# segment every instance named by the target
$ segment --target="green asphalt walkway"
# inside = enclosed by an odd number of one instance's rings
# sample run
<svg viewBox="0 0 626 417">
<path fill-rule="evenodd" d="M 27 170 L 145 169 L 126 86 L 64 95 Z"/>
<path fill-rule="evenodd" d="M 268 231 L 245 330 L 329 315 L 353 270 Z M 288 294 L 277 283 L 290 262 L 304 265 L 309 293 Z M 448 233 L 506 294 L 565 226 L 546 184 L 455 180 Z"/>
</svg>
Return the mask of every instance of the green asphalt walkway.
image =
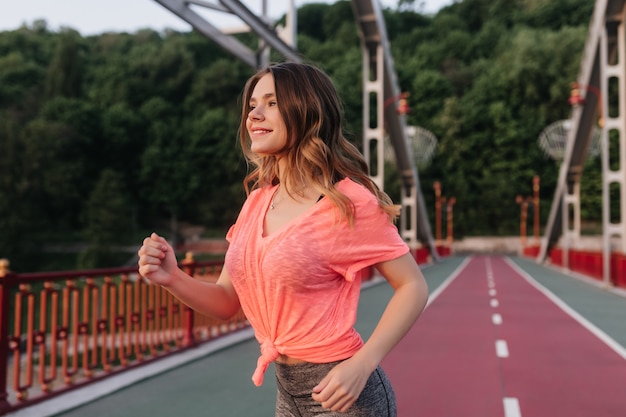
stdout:
<svg viewBox="0 0 626 417">
<path fill-rule="evenodd" d="M 87 403 L 53 415 L 57 417 L 169 417 L 173 416 L 198 417 L 214 416 L 227 417 L 260 417 L 273 416 L 276 390 L 272 365 L 268 370 L 263 387 L 256 388 L 250 380 L 259 352 L 258 345 L 248 330 L 236 343 L 167 369 L 162 369 L 154 375 L 128 385 L 120 383 L 117 387 L 101 390 L 109 393 Z M 529 259 L 513 257 L 510 260 L 577 313 L 604 332 L 623 349 L 626 345 L 626 297 L 624 292 L 607 290 L 587 279 L 582 280 L 564 273 L 557 269 L 540 265 Z M 392 293 L 391 289 L 383 280 L 368 285 L 362 292 L 357 328 L 365 339 L 371 334 Z M 445 288 L 446 280 L 453 276 L 467 258 L 460 256 L 452 256 L 423 268 L 433 299 Z M 14 417 L 42 416 L 40 409 L 15 413 Z M 99 390 L 97 384 L 90 389 Z"/>
</svg>

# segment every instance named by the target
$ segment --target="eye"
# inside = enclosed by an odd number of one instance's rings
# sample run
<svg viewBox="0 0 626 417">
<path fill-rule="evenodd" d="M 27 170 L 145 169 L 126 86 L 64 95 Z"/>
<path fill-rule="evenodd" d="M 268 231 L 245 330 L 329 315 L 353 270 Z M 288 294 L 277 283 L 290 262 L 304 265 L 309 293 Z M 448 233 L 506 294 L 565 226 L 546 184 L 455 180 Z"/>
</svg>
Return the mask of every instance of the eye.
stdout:
<svg viewBox="0 0 626 417">
<path fill-rule="evenodd" d="M 267 104 L 271 107 L 277 106 L 277 102 L 275 101 L 271 101 Z"/>
</svg>

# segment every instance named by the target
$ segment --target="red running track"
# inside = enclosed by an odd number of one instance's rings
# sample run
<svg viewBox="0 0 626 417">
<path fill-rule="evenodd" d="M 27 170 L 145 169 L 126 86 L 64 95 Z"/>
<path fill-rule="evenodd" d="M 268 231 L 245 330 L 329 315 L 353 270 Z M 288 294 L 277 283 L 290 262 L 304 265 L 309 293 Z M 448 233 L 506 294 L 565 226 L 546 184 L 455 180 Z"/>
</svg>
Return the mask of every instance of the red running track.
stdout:
<svg viewBox="0 0 626 417">
<path fill-rule="evenodd" d="M 416 325 L 383 363 L 396 391 L 400 417 L 626 417 L 626 360 L 603 342 L 592 332 L 569 315 L 523 276 L 503 258 L 495 256 L 473 257 L 459 268 L 442 291 L 427 308 Z"/>
</svg>

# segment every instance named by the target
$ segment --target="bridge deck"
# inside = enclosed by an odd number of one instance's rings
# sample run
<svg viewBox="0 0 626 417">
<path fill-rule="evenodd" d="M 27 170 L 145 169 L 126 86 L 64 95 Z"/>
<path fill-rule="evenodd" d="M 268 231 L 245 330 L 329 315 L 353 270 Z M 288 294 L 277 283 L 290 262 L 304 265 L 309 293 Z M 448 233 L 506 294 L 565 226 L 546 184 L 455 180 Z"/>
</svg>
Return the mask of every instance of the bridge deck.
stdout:
<svg viewBox="0 0 626 417">
<path fill-rule="evenodd" d="M 593 415 L 607 417 L 624 415 L 626 398 L 622 393 L 626 383 L 626 297 L 522 258 L 506 258 L 495 256 L 451 257 L 423 269 L 432 293 L 428 308 L 410 333 L 383 363 L 396 390 L 400 416 L 549 416 L 587 417 Z M 123 417 L 216 416 L 273 416 L 275 388 L 271 367 L 263 387 L 255 388 L 250 379 L 258 353 L 258 345 L 252 338 L 177 366 L 73 409 L 56 415 L 66 417 L 91 416 Z M 391 294 L 390 288 L 382 282 L 363 290 L 357 329 L 366 337 L 371 333 Z"/>
</svg>

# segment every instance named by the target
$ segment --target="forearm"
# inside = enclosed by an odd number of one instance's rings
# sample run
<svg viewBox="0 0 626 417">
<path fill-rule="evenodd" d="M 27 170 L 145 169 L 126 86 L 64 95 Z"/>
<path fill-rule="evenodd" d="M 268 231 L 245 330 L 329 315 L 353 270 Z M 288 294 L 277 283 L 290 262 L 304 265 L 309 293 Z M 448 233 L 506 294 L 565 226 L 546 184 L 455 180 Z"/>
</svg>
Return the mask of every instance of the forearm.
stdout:
<svg viewBox="0 0 626 417">
<path fill-rule="evenodd" d="M 222 319 L 226 319 L 231 317 L 238 311 L 240 306 L 237 298 L 235 294 L 219 283 L 215 283 L 203 281 L 191 277 L 178 268 L 170 284 L 162 286 L 186 305 L 198 312 L 205 315 Z"/>
<path fill-rule="evenodd" d="M 366 343 L 355 356 L 373 370 L 383 359 L 401 340 L 411 328 L 425 307 L 428 296 L 428 290 L 423 278 L 405 283 L 396 289 L 374 331 Z"/>
</svg>

